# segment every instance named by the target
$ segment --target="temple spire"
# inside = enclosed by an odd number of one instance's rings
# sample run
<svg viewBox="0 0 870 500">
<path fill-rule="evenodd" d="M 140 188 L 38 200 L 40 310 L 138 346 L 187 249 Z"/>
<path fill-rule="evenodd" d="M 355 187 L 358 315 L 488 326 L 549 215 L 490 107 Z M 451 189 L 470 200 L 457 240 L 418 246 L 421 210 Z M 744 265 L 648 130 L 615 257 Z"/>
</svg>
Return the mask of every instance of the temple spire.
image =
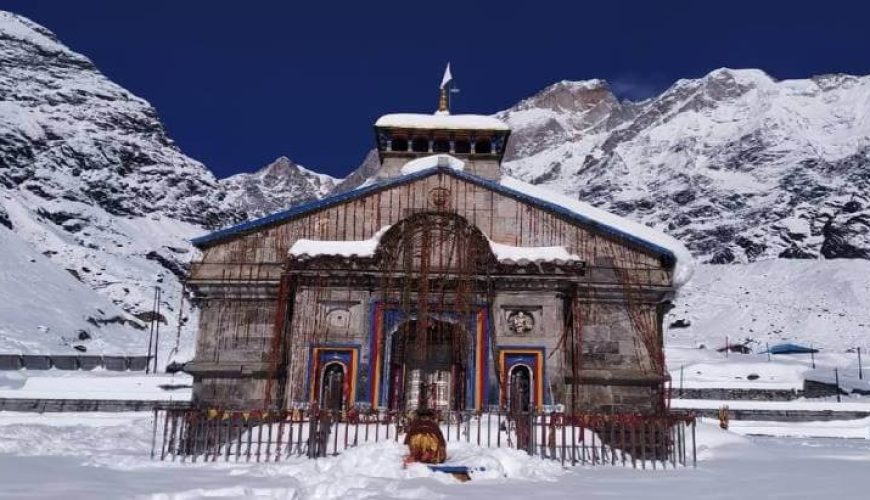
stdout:
<svg viewBox="0 0 870 500">
<path fill-rule="evenodd" d="M 450 114 L 449 103 L 449 99 L 450 87 L 453 79 L 450 68 L 450 63 L 448 62 L 441 82 L 439 94 L 439 105 L 436 114 Z"/>
</svg>

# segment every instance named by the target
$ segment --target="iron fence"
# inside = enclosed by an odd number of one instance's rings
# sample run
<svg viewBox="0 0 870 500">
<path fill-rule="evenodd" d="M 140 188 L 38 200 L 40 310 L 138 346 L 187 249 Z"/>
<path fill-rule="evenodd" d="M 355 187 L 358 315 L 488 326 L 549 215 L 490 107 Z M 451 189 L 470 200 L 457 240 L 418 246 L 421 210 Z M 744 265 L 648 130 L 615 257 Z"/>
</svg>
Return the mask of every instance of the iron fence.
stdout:
<svg viewBox="0 0 870 500">
<path fill-rule="evenodd" d="M 447 444 L 461 442 L 489 448 L 513 448 L 566 465 L 620 466 L 647 469 L 696 466 L 695 419 L 694 414 L 670 413 L 659 415 L 629 414 L 573 414 L 534 412 L 526 413 L 451 411 L 436 414 Z M 155 459 L 188 462 L 206 461 L 276 462 L 292 457 L 314 458 L 337 455 L 353 447 L 385 440 L 403 441 L 409 422 L 408 414 L 389 411 L 334 411 L 306 409 L 282 411 L 234 411 L 167 408 L 155 408 L 151 455 Z"/>
</svg>

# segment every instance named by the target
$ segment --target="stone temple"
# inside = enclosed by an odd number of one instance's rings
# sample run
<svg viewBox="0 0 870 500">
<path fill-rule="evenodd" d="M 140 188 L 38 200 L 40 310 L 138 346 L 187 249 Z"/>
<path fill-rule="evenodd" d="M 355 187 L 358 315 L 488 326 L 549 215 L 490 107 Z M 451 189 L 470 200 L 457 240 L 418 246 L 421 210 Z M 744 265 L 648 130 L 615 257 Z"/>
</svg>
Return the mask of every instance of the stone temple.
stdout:
<svg viewBox="0 0 870 500">
<path fill-rule="evenodd" d="M 439 111 L 434 114 L 387 114 L 373 124 L 381 167 L 376 176 L 357 188 L 194 239 L 203 257 L 192 265 L 187 282 L 201 310 L 195 358 L 184 367 L 194 378 L 194 404 L 201 407 L 250 410 L 305 407 L 411 409 L 426 407 L 438 410 L 560 410 L 578 412 L 661 412 L 667 378 L 663 354 L 663 318 L 677 289 L 691 275 L 691 259 L 682 245 L 667 236 L 575 200 L 503 175 L 501 161 L 511 133 L 507 125 L 489 116 L 449 114 L 447 87 L 442 84 Z"/>
</svg>

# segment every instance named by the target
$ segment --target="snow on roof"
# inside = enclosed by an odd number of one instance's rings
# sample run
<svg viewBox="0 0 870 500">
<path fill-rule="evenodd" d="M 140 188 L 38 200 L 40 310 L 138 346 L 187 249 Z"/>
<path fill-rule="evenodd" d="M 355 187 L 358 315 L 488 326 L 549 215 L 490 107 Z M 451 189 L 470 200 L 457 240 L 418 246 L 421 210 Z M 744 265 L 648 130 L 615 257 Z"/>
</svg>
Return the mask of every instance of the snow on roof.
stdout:
<svg viewBox="0 0 870 500">
<path fill-rule="evenodd" d="M 553 191 L 526 183 L 504 175 L 498 183 L 503 187 L 536 199 L 545 203 L 559 206 L 582 218 L 613 230 L 617 233 L 648 243 L 667 251 L 672 254 L 676 261 L 673 276 L 673 283 L 675 287 L 679 287 L 688 282 L 694 271 L 694 260 L 687 248 L 676 239 L 646 225 L 623 218 L 619 216 L 594 207 L 588 204 Z"/>
<path fill-rule="evenodd" d="M 517 263 L 547 261 L 548 262 L 568 262 L 581 260 L 579 256 L 570 253 L 562 246 L 528 247 L 521 247 L 506 245 L 489 240 L 490 247 L 493 253 L 499 261 Z"/>
<path fill-rule="evenodd" d="M 464 170 L 465 162 L 447 154 L 438 154 L 423 157 L 412 160 L 406 163 L 401 169 L 401 174 L 405 175 L 421 171 L 435 167 L 444 167 L 459 171 Z"/>
<path fill-rule="evenodd" d="M 288 252 L 290 256 L 299 257 L 333 256 L 350 257 L 373 257 L 382 238 L 391 226 L 384 226 L 371 237 L 365 240 L 322 240 L 300 239 L 293 244 Z M 569 262 L 581 260 L 578 256 L 570 253 L 563 246 L 531 247 L 519 247 L 502 244 L 488 240 L 492 252 L 498 261 L 513 263 L 538 262 L 542 261 L 551 262 Z"/>
<path fill-rule="evenodd" d="M 458 115 L 442 114 L 423 114 L 402 113 L 398 114 L 388 114 L 381 117 L 375 123 L 376 127 L 419 129 L 464 130 L 485 130 L 510 131 L 509 126 L 503 122 L 490 116 L 467 114 Z"/>
<path fill-rule="evenodd" d="M 295 242 L 291 247 L 289 251 L 290 256 L 300 257 L 303 256 L 312 257 L 326 255 L 332 256 L 353 257 L 369 257 L 373 256 L 382 237 L 391 226 L 384 226 L 374 234 L 371 238 L 364 240 L 322 240 L 300 239 Z"/>
</svg>

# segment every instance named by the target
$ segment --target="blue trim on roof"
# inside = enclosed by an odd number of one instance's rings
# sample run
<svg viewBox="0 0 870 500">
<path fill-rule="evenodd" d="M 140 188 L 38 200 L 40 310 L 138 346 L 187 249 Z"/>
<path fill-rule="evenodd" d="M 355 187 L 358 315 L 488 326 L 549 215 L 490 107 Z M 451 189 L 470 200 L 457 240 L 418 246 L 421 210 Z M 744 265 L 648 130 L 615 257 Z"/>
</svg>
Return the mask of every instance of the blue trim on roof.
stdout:
<svg viewBox="0 0 870 500">
<path fill-rule="evenodd" d="M 632 234 L 592 219 L 560 205 L 505 186 L 495 181 L 488 180 L 463 171 L 458 171 L 448 167 L 433 167 L 415 173 L 381 181 L 368 186 L 307 203 L 257 219 L 226 228 L 191 240 L 194 246 L 201 247 L 237 235 L 249 232 L 313 212 L 363 197 L 372 193 L 412 182 L 439 173 L 453 176 L 537 207 L 616 238 L 628 241 L 655 254 L 666 256 L 676 263 L 676 255 L 670 250 Z"/>
<path fill-rule="evenodd" d="M 392 179 L 377 182 L 365 187 L 355 189 L 347 192 L 294 206 L 286 210 L 281 211 L 253 220 L 222 229 L 190 240 L 194 246 L 200 247 L 240 234 L 245 233 L 294 218 L 305 214 L 334 206 L 349 201 L 357 199 L 377 191 L 412 182 L 433 174 L 441 166 Z"/>
</svg>

